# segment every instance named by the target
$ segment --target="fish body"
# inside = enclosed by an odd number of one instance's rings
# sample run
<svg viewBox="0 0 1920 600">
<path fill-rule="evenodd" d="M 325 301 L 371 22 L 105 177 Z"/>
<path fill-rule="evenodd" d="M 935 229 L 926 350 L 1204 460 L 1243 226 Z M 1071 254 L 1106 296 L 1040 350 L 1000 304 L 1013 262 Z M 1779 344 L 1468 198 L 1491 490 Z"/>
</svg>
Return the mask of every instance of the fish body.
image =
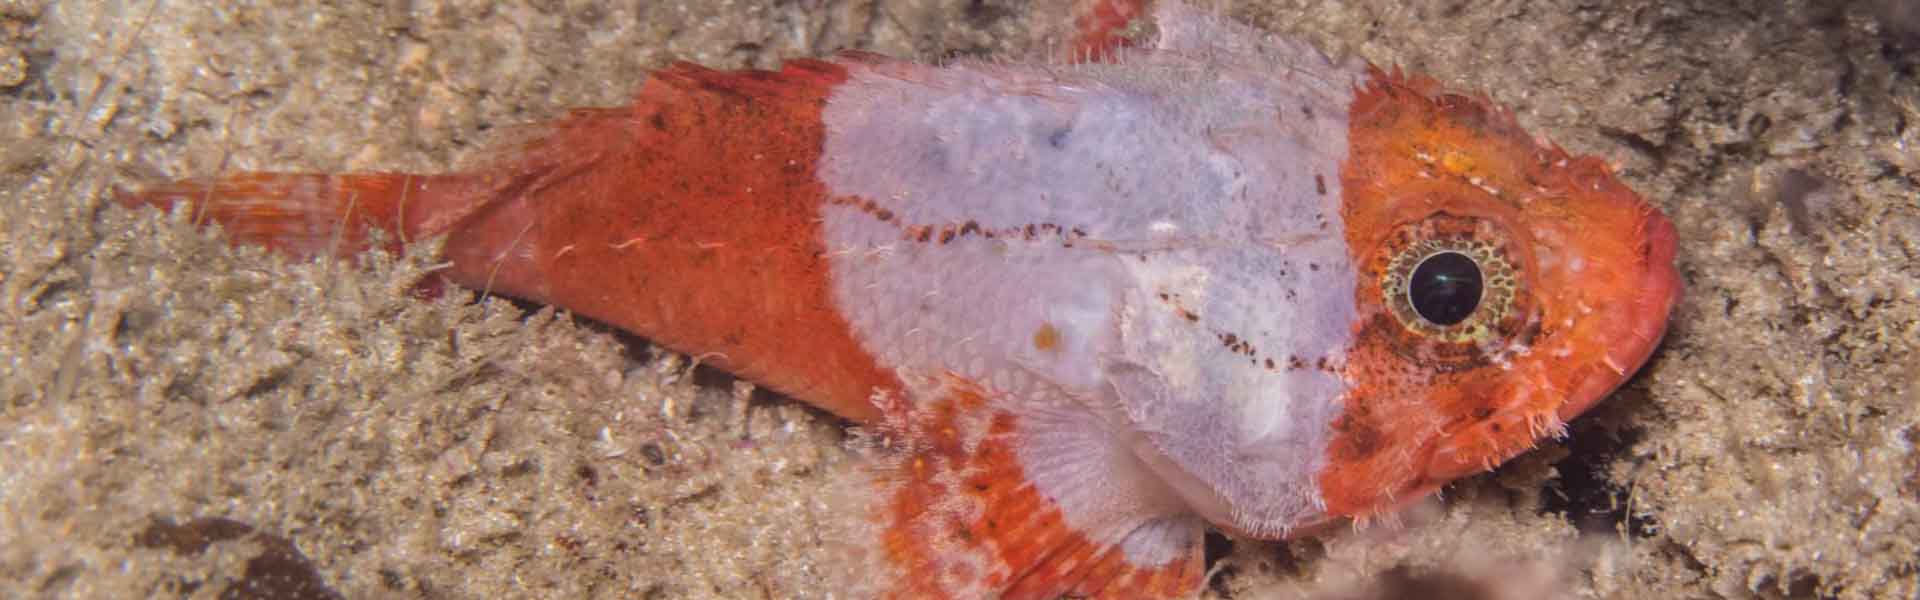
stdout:
<svg viewBox="0 0 1920 600">
<path fill-rule="evenodd" d="M 778 71 L 718 71 L 682 64 L 653 73 L 630 106 L 573 111 L 479 170 L 439 175 L 249 174 L 155 186 L 125 196 L 130 204 L 196 203 L 238 239 L 302 256 L 360 249 L 374 227 L 408 240 L 445 235 L 446 278 L 459 285 L 556 305 L 650 338 L 880 432 L 895 445 L 875 471 L 876 534 L 889 595 L 904 597 L 1178 597 L 1201 584 L 1204 528 L 1269 539 L 1300 535 L 1326 523 L 1379 515 L 1523 451 L 1620 385 L 1653 351 L 1679 292 L 1672 224 L 1614 178 L 1604 164 L 1537 141 L 1489 101 L 1243 27 L 1176 3 L 1098 2 L 1082 21 L 1082 63 L 925 65 L 860 54 L 790 62 Z M 1153 32 L 1139 41 L 1112 31 L 1144 18 Z"/>
</svg>

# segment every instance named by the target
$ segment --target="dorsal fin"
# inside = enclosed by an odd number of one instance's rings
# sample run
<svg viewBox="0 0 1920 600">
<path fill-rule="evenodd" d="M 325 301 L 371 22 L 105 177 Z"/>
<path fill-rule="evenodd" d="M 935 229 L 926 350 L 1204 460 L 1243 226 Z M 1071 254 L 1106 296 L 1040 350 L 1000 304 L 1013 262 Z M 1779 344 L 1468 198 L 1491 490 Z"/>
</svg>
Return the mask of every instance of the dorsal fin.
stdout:
<svg viewBox="0 0 1920 600">
<path fill-rule="evenodd" d="M 1111 59 L 1120 48 L 1133 46 L 1140 42 L 1133 28 L 1136 20 L 1146 16 L 1150 8 L 1151 0 L 1077 0 L 1073 8 L 1073 16 L 1075 32 L 1066 49 L 1070 62 L 1103 62 Z"/>
</svg>

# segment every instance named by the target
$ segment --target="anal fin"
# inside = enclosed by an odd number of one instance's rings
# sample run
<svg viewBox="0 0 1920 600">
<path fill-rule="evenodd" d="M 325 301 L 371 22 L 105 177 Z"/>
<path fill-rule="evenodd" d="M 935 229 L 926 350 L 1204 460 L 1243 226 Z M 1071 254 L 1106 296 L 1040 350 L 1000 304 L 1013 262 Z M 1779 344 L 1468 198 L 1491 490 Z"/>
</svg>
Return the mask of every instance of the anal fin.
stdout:
<svg viewBox="0 0 1920 600">
<path fill-rule="evenodd" d="M 1114 444 L 1102 444 L 1103 432 L 1078 426 L 1093 421 L 1090 415 L 1072 415 L 1070 407 L 1040 409 L 1038 416 L 997 406 L 989 392 L 967 382 L 949 379 L 930 397 L 891 411 L 882 432 L 898 452 L 878 479 L 885 495 L 880 511 L 882 551 L 897 576 L 887 598 L 1172 598 L 1189 596 L 1200 586 L 1204 568 L 1201 521 L 1184 511 Z"/>
</svg>

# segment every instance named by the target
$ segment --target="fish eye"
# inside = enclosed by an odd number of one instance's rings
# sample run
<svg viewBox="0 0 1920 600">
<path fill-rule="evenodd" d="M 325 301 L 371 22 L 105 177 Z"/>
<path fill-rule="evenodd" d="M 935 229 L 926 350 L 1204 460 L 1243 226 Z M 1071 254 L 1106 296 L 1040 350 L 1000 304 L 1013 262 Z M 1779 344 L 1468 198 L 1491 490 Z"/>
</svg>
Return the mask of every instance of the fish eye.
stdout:
<svg viewBox="0 0 1920 600">
<path fill-rule="evenodd" d="M 1459 252 L 1445 251 L 1430 255 L 1420 261 L 1411 273 L 1407 287 L 1408 300 L 1415 313 L 1421 318 L 1440 326 L 1451 326 L 1465 321 L 1479 305 L 1483 292 L 1483 276 L 1477 263 L 1470 257 Z"/>
<path fill-rule="evenodd" d="M 1381 298 L 1389 314 L 1407 331 L 1425 339 L 1454 344 L 1484 343 L 1502 335 L 1514 325 L 1505 321 L 1516 315 L 1516 304 L 1523 286 L 1505 231 L 1489 220 L 1441 214 L 1401 226 L 1381 248 L 1376 269 Z"/>
</svg>

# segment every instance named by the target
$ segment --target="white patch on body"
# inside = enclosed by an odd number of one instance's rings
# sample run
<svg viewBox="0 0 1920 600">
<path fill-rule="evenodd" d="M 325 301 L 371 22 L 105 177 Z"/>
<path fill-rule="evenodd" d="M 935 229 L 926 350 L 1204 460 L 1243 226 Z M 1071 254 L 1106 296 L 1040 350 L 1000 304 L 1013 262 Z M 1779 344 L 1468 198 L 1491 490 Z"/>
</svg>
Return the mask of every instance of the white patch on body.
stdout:
<svg viewBox="0 0 1920 600">
<path fill-rule="evenodd" d="M 835 299 L 859 338 L 884 366 L 919 373 L 953 372 L 989 387 L 1014 414 L 1066 411 L 1088 418 L 1062 420 L 1137 458 L 1108 460 L 1066 441 L 1031 440 L 1020 447 L 1023 465 L 1072 520 L 1108 518 L 1144 507 L 1167 513 L 1153 527 L 1134 514 L 1128 556 L 1179 536 L 1181 515 L 1194 514 L 1244 533 L 1275 536 L 1321 515 L 1315 481 L 1343 387 L 1334 370 L 1350 344 L 1354 281 L 1340 216 L 1340 165 L 1347 153 L 1346 114 L 1360 65 L 1334 62 L 1305 44 L 1279 40 L 1169 2 L 1158 12 L 1159 48 L 1125 53 L 1118 64 L 1018 66 L 965 63 L 943 68 L 888 63 L 855 65 L 822 114 L 828 133 L 818 175 L 834 195 L 870 204 L 831 204 L 822 215 Z M 1076 491 L 1103 480 L 1118 484 L 1147 499 L 1131 507 Z M 917 239 L 915 227 L 972 234 Z M 1153 480 L 1180 500 L 1169 507 L 1153 494 Z"/>
</svg>

